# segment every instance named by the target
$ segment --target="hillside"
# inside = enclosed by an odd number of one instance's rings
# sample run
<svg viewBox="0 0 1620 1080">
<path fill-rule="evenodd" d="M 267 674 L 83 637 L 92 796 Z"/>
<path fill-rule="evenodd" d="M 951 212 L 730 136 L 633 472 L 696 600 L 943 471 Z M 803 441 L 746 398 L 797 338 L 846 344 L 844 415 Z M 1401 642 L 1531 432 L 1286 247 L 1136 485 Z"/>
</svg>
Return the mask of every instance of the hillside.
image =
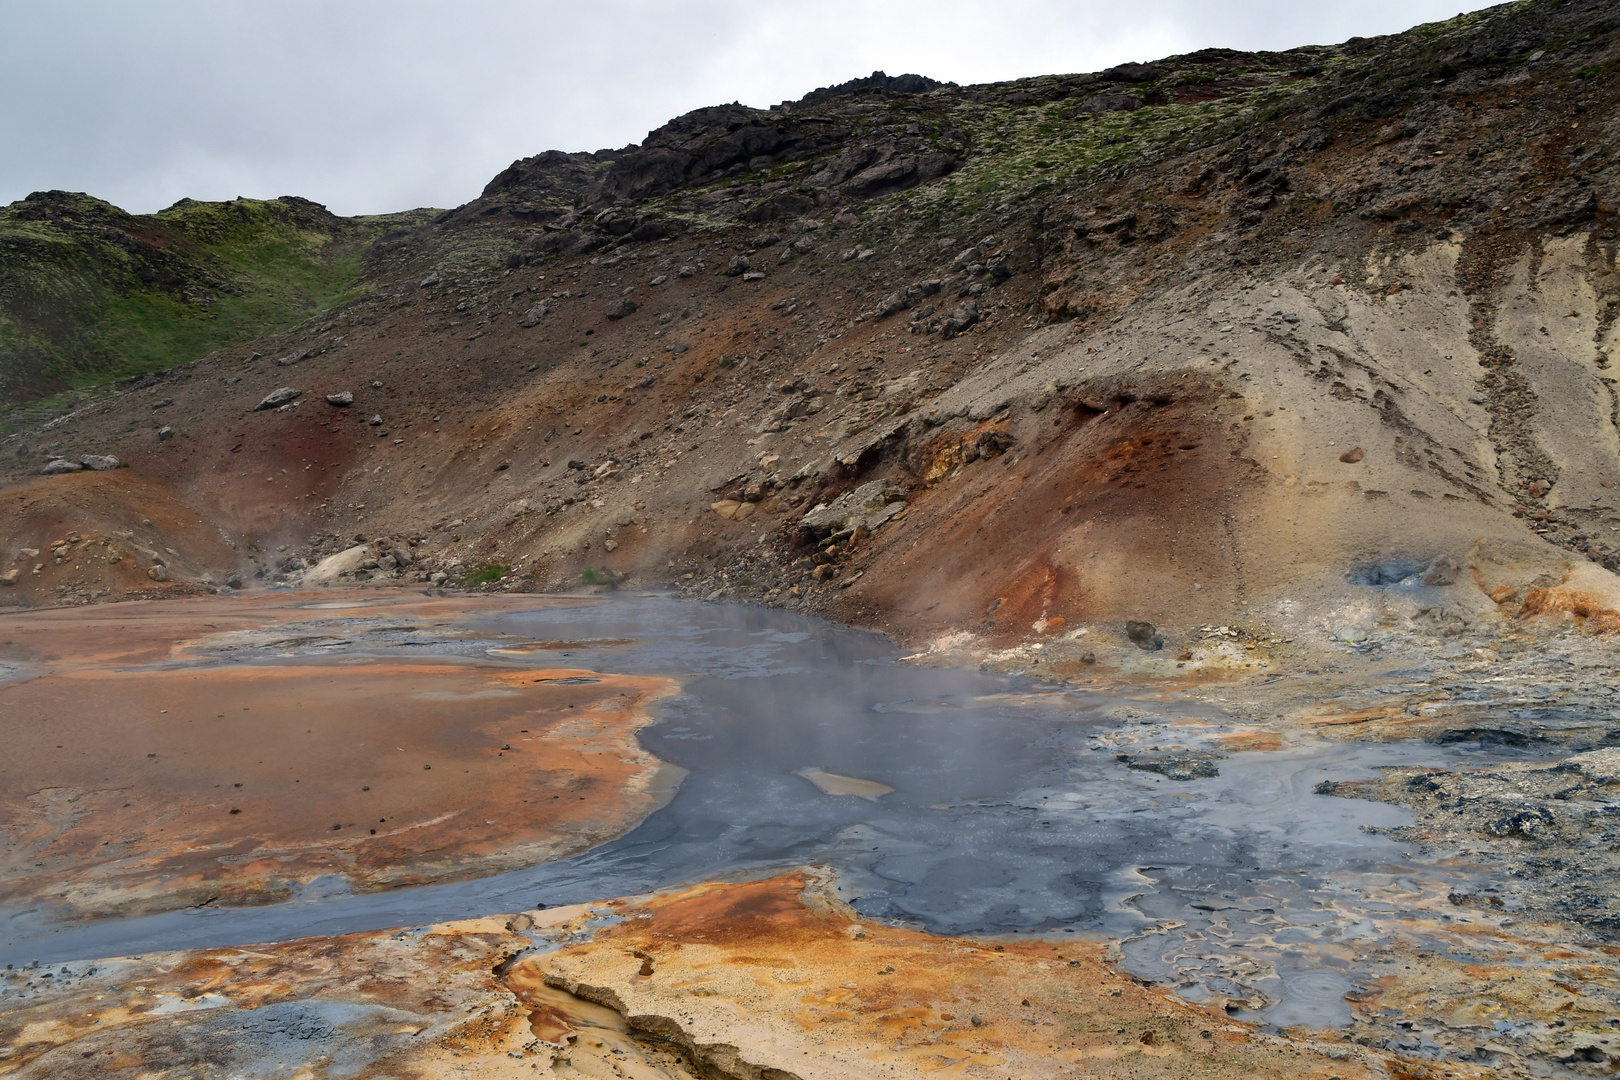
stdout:
<svg viewBox="0 0 1620 1080">
<path fill-rule="evenodd" d="M 290 327 L 354 296 L 367 246 L 380 235 L 427 219 L 426 212 L 359 219 L 341 219 L 317 204 L 294 197 L 209 203 L 184 200 L 154 215 L 131 215 L 86 194 L 39 192 L 0 210 L 0 404 L 17 404 L 59 392 L 165 369 L 194 360 L 212 350 Z"/>
<path fill-rule="evenodd" d="M 1618 623 L 1620 402 L 1610 364 L 1616 312 L 1617 17 L 1608 3 L 1511 4 L 1391 36 L 1267 55 L 1212 50 L 1104 71 L 965 87 L 879 74 L 768 109 L 721 105 L 682 116 L 619 152 L 541 154 L 514 162 L 469 203 L 407 230 L 332 219 L 282 199 L 330 262 L 278 296 L 330 306 L 321 318 L 169 368 L 84 411 L 6 436 L 6 563 L 20 571 L 0 603 L 39 604 L 277 582 L 461 582 L 499 590 L 676 585 L 698 596 L 790 605 L 927 644 L 1042 645 L 1074 672 L 1093 654 L 1123 666 L 1194 655 L 1200 625 L 1239 623 L 1254 644 L 1361 642 L 1388 632 L 1436 641 L 1536 622 L 1599 634 Z M 82 321 L 64 304 L 61 339 L 105 342 L 142 324 L 127 298 Z M 112 546 L 98 561 L 28 556 L 71 530 Z M 38 477 L 48 457 L 116 454 L 127 470 Z M 220 314 L 249 299 L 203 283 Z M 158 217 L 195 234 L 196 204 Z M 256 410 L 280 386 L 300 396 Z"/>
</svg>

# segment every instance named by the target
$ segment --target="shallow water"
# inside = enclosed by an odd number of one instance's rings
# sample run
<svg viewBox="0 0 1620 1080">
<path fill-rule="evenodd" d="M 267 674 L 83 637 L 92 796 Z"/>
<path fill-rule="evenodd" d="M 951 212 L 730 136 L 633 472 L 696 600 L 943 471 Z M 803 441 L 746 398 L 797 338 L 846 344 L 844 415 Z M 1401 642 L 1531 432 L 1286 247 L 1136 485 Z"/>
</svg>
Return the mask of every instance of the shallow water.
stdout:
<svg viewBox="0 0 1620 1080">
<path fill-rule="evenodd" d="M 1104 935 L 1122 940 L 1125 966 L 1141 975 L 1176 984 L 1188 997 L 1266 995 L 1262 1018 L 1280 1024 L 1349 1022 L 1342 996 L 1356 981 L 1348 949 L 1382 934 L 1376 922 L 1411 897 L 1442 892 L 1447 871 L 1417 862 L 1396 843 L 1363 828 L 1404 823 L 1405 812 L 1382 804 L 1312 794 L 1318 781 L 1370 776 L 1379 764 L 1468 764 L 1483 752 L 1423 745 L 1306 743 L 1279 751 L 1238 753 L 1218 761 L 1220 775 L 1183 782 L 1128 768 L 1114 757 L 1119 748 L 1193 750 L 1210 745 L 1225 719 L 1208 709 L 1061 691 L 1002 675 L 914 666 L 885 639 L 773 609 L 687 604 L 657 596 L 475 619 L 470 636 L 446 637 L 420 627 L 327 624 L 325 636 L 271 635 L 243 639 L 205 663 L 269 663 L 293 655 L 476 656 L 515 666 L 556 666 L 680 677 L 685 689 L 640 736 L 647 750 L 689 772 L 673 800 L 629 833 L 577 857 L 478 880 L 355 895 L 338 879 L 317 880 L 294 901 L 260 908 L 197 909 L 135 919 L 53 926 L 38 912 L 4 912 L 0 962 L 62 961 L 172 949 L 240 944 L 408 925 L 631 895 L 679 883 L 815 862 L 837 866 L 852 904 L 869 917 L 904 920 L 940 933 Z"/>
</svg>

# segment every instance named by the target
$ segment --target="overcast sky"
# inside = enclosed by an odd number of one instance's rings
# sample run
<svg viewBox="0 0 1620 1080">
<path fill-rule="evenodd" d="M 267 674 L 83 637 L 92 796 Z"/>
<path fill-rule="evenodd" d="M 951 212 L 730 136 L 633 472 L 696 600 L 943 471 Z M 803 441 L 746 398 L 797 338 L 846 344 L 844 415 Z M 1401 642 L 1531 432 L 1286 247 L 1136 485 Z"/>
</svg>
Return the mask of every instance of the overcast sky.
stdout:
<svg viewBox="0 0 1620 1080">
<path fill-rule="evenodd" d="M 186 195 L 205 200 L 299 194 L 348 214 L 460 205 L 514 159 L 546 149 L 591 150 L 637 142 L 667 119 L 697 106 L 733 101 L 762 107 L 878 69 L 965 83 L 1084 71 L 1208 47 L 1279 49 L 1391 32 L 1457 14 L 1463 0 L 1162 0 L 1150 4 L 1109 0 L 663 0 L 574 0 L 570 2 L 366 0 L 0 0 L 0 205 L 50 187 L 87 191 L 135 212 L 153 212 Z"/>
</svg>

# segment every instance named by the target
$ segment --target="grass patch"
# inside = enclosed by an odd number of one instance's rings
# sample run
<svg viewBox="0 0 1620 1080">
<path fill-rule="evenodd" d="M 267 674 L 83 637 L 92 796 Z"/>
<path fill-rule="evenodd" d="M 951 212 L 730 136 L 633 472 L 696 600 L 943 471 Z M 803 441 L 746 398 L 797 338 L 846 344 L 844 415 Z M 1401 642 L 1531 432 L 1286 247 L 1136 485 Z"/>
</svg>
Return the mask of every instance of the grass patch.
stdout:
<svg viewBox="0 0 1620 1080">
<path fill-rule="evenodd" d="M 130 215 L 102 201 L 79 195 L 55 193 L 0 208 L 0 400 L 28 400 L 65 385 L 76 389 L 174 367 L 212 352 L 290 328 L 361 297 L 364 250 L 388 228 L 420 220 L 420 212 L 370 218 L 338 218 L 319 206 L 294 199 L 181 202 L 154 215 Z"/>
<path fill-rule="evenodd" d="M 611 585 L 616 583 L 617 577 L 612 571 L 605 569 L 600 569 L 587 565 L 581 573 L 581 580 L 584 584 L 593 585 L 605 584 Z"/>
<path fill-rule="evenodd" d="M 508 575 L 511 568 L 502 564 L 488 563 L 470 569 L 460 578 L 463 586 L 471 587 L 495 582 Z"/>
</svg>

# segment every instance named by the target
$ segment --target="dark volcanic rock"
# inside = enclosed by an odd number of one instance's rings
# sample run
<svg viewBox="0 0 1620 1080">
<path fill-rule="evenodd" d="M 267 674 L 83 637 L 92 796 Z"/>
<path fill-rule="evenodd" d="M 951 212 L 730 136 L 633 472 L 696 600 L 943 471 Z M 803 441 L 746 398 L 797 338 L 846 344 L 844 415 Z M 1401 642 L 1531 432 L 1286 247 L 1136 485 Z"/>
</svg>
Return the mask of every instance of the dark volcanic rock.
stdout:
<svg viewBox="0 0 1620 1080">
<path fill-rule="evenodd" d="M 906 74 L 890 77 L 880 70 L 868 76 L 812 91 L 792 104 L 802 107 L 825 103 L 841 97 L 869 94 L 891 95 L 896 94 L 922 94 L 955 83 L 944 83 L 918 74 Z"/>
<path fill-rule="evenodd" d="M 1215 762 L 1217 755 L 1186 752 L 1177 753 L 1119 754 L 1116 759 L 1131 769 L 1162 774 L 1171 780 L 1184 781 L 1219 776 L 1219 770 Z"/>
<path fill-rule="evenodd" d="M 1126 633 L 1129 640 L 1139 648 L 1148 651 L 1155 651 L 1163 648 L 1164 639 L 1153 624 L 1145 621 L 1129 621 L 1126 625 Z"/>
</svg>

